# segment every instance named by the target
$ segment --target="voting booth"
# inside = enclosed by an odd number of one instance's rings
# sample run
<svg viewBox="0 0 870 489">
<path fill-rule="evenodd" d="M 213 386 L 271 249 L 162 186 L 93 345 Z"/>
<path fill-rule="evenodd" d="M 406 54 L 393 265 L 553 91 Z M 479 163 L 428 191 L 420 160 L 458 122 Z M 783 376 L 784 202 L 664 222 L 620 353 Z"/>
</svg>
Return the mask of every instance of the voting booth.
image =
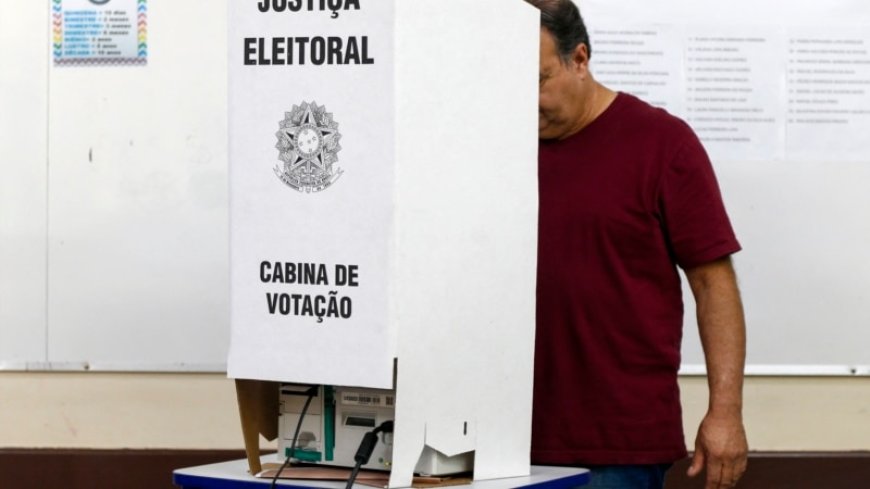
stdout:
<svg viewBox="0 0 870 489">
<path fill-rule="evenodd" d="M 394 430 L 391 436 L 390 487 L 408 487 L 424 451 L 448 458 L 471 453 L 475 480 L 527 475 L 529 471 L 537 219 L 537 100 L 539 13 L 521 0 L 342 0 L 298 1 L 265 0 L 229 3 L 229 128 L 231 263 L 231 341 L 227 374 L 233 378 L 323 386 L 331 393 L 380 388 L 394 396 Z"/>
</svg>

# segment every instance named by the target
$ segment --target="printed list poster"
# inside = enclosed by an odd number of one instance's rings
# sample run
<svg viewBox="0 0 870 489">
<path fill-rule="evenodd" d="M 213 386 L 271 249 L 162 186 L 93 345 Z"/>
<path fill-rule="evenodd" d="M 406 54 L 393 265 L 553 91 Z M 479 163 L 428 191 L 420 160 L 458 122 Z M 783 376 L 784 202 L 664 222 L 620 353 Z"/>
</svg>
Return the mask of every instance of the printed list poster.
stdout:
<svg viewBox="0 0 870 489">
<path fill-rule="evenodd" d="M 783 30 L 748 26 L 694 28 L 689 28 L 685 45 L 686 105 L 686 121 L 692 126 L 713 158 L 736 161 L 774 161 L 782 158 L 785 141 L 785 124 L 783 120 L 783 69 L 782 54 L 784 34 Z"/>
<path fill-rule="evenodd" d="M 143 65 L 147 64 L 148 49 L 147 40 L 147 0 L 52 0 L 51 22 L 52 36 L 52 51 L 55 66 L 106 66 Z"/>
<path fill-rule="evenodd" d="M 682 94 L 682 46 L 677 27 L 670 25 L 642 25 L 626 26 L 617 21 L 594 28 L 591 33 L 593 46 L 591 61 L 592 70 L 597 80 L 612 89 L 632 94 L 653 105 L 662 108 L 675 115 L 681 116 L 684 109 Z"/>
<path fill-rule="evenodd" d="M 865 29 L 838 27 L 824 28 L 794 28 L 789 32 L 788 49 L 788 98 L 787 153 L 790 160 L 837 161 L 870 161 L 870 139 L 866 138 L 870 130 L 870 33 Z"/>
</svg>

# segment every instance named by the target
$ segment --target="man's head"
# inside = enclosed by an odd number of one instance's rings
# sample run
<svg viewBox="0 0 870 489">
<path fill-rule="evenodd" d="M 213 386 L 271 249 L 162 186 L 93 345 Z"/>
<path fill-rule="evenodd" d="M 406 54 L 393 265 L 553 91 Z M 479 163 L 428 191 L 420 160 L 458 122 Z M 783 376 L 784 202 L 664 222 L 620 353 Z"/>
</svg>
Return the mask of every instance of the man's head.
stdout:
<svg viewBox="0 0 870 489">
<path fill-rule="evenodd" d="M 591 49 L 588 32 L 583 19 L 576 4 L 570 0 L 525 0 L 541 11 L 541 27 L 555 38 L 559 55 L 565 62 L 569 62 L 577 46 L 581 44 L 587 45 L 587 56 L 591 58 Z"/>
<path fill-rule="evenodd" d="M 589 102 L 595 90 L 595 83 L 589 71 L 590 50 L 588 33 L 579 10 L 571 0 L 525 0 L 541 10 L 541 45 L 539 111 L 539 137 L 543 139 L 561 139 L 576 132 L 589 122 L 586 118 L 590 110 Z"/>
</svg>

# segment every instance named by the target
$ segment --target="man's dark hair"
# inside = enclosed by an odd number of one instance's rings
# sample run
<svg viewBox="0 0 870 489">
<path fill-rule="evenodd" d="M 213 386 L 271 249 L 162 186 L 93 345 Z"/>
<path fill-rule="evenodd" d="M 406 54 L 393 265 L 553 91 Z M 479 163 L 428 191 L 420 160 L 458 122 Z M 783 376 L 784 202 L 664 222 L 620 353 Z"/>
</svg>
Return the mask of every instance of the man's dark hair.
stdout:
<svg viewBox="0 0 870 489">
<path fill-rule="evenodd" d="M 555 38 L 560 56 L 564 62 L 569 62 L 577 46 L 584 43 L 587 47 L 587 52 L 590 59 L 592 52 L 588 32 L 578 8 L 572 0 L 525 0 L 541 11 L 541 26 L 551 33 Z"/>
</svg>

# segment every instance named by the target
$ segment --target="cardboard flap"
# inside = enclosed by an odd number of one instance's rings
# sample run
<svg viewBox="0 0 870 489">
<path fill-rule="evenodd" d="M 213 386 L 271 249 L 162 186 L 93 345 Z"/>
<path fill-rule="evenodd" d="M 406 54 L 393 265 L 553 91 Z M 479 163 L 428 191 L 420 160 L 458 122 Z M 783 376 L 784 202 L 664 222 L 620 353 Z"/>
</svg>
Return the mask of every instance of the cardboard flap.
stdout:
<svg viewBox="0 0 870 489">
<path fill-rule="evenodd" d="M 466 420 L 457 418 L 451 419 L 444 419 L 426 423 L 425 444 L 447 456 L 453 456 L 475 450 L 477 441 L 476 432 L 476 422 Z"/>
<path fill-rule="evenodd" d="M 276 439 L 278 435 L 279 391 L 280 384 L 276 382 L 242 379 L 236 379 L 235 384 L 246 453 L 250 472 L 255 474 L 261 471 L 259 443 L 259 435 L 270 441 Z"/>
</svg>

